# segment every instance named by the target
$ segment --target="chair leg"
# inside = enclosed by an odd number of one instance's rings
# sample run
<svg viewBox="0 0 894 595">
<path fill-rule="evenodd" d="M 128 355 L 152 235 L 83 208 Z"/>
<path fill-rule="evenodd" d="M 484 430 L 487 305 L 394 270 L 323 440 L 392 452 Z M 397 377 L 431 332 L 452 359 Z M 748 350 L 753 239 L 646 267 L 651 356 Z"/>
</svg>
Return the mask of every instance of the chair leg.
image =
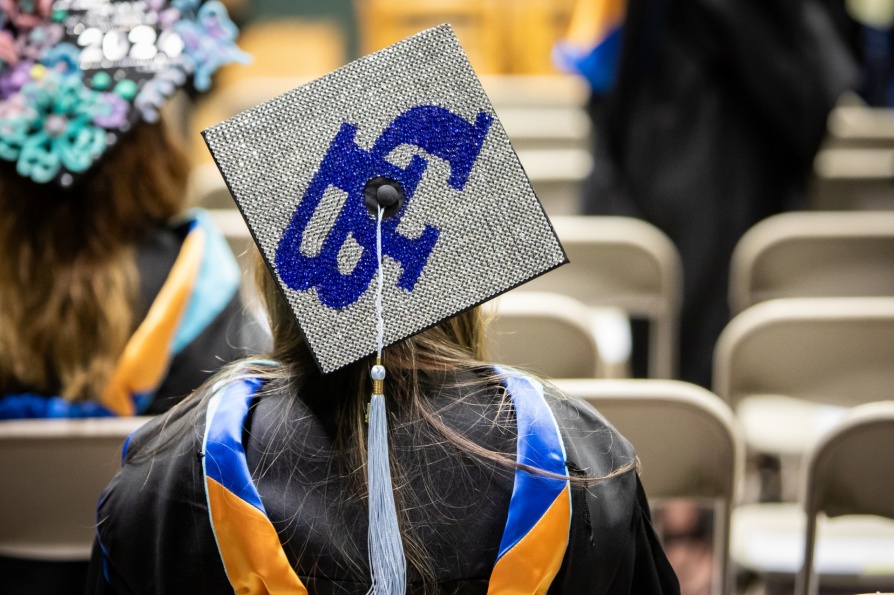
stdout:
<svg viewBox="0 0 894 595">
<path fill-rule="evenodd" d="M 797 577 L 795 595 L 812 595 L 817 592 L 818 584 L 817 576 L 814 570 L 814 562 L 817 522 L 817 514 L 808 512 L 805 536 L 804 556 L 801 570 Z"/>
<path fill-rule="evenodd" d="M 713 539 L 714 559 L 714 569 L 712 583 L 712 593 L 716 595 L 726 595 L 733 592 L 732 587 L 729 558 L 729 538 L 731 519 L 731 504 L 721 499 L 715 499 L 713 507 L 714 515 L 714 535 Z"/>
<path fill-rule="evenodd" d="M 677 378 L 676 361 L 677 357 L 676 332 L 676 324 L 665 315 L 649 317 L 650 328 L 649 333 L 649 378 L 670 379 Z"/>
</svg>

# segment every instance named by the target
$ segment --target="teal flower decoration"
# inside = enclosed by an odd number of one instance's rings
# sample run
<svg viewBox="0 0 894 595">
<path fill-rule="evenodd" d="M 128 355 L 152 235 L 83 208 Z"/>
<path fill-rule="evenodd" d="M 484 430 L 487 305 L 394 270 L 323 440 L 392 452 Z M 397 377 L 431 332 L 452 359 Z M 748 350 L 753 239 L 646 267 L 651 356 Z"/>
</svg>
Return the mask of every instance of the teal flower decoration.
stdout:
<svg viewBox="0 0 894 595">
<path fill-rule="evenodd" d="M 147 0 L 121 3 L 100 1 L 0 0 L 0 160 L 14 162 L 18 173 L 39 183 L 53 182 L 69 187 L 98 160 L 120 134 L 124 134 L 140 121 L 156 122 L 161 105 L 191 78 L 197 90 L 208 90 L 214 71 L 230 62 L 249 62 L 249 57 L 234 44 L 238 31 L 220 0 Z M 113 40 L 100 25 L 115 6 L 127 10 Z M 81 39 L 82 33 L 95 28 L 89 35 Z"/>
<path fill-rule="evenodd" d="M 106 147 L 107 132 L 95 124 L 94 118 L 104 113 L 104 105 L 99 94 L 86 88 L 79 78 L 65 77 L 54 71 L 38 71 L 34 79 L 21 89 L 29 109 L 17 114 L 0 118 L 0 158 L 17 161 L 17 173 L 38 183 L 46 183 L 57 177 L 63 168 L 71 173 L 81 173 L 87 170 Z"/>
</svg>

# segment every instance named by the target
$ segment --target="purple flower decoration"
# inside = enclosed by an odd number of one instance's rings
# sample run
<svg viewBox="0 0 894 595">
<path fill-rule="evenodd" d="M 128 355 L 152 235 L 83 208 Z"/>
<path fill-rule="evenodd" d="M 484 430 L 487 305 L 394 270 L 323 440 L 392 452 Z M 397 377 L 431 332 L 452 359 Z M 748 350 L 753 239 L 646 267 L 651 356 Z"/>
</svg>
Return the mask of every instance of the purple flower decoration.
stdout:
<svg viewBox="0 0 894 595">
<path fill-rule="evenodd" d="M 5 69 L 0 74 L 0 101 L 4 101 L 20 91 L 23 86 L 31 79 L 31 71 L 34 65 L 32 62 L 28 61 L 18 62 L 14 67 Z"/>
<path fill-rule="evenodd" d="M 181 14 L 176 8 L 172 8 L 159 12 L 159 23 L 162 29 L 171 29 L 177 22 L 180 18 Z"/>
<path fill-rule="evenodd" d="M 203 92 L 210 87 L 212 74 L 223 65 L 234 62 L 246 64 L 250 61 L 250 56 L 240 50 L 234 42 L 239 30 L 230 19 L 225 7 L 218 0 L 213 0 L 203 4 L 198 11 L 196 21 L 181 20 L 175 27 L 175 31 L 181 35 L 185 45 L 185 56 L 190 60 L 196 89 Z"/>
<path fill-rule="evenodd" d="M 48 49 L 52 48 L 62 40 L 64 33 L 62 26 L 54 23 L 36 27 L 27 34 L 19 37 L 19 52 L 22 57 L 34 60 L 39 60 Z"/>
<path fill-rule="evenodd" d="M 93 118 L 93 122 L 97 125 L 107 129 L 118 129 L 127 121 L 130 110 L 130 104 L 117 93 L 101 93 L 98 102 L 98 114 Z"/>
<path fill-rule="evenodd" d="M 187 77 L 179 68 L 171 67 L 160 72 L 151 80 L 146 83 L 134 101 L 134 106 L 145 121 L 152 123 L 158 121 L 158 114 L 159 110 L 167 98 L 174 94 L 177 89 L 185 83 Z"/>
</svg>

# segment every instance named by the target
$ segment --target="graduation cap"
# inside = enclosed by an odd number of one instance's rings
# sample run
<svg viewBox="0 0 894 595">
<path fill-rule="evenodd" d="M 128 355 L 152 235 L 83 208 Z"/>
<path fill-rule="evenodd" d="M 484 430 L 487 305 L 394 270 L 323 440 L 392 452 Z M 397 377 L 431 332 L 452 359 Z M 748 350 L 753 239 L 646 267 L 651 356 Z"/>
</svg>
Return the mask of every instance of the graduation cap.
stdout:
<svg viewBox="0 0 894 595">
<path fill-rule="evenodd" d="M 249 57 L 235 46 L 237 31 L 225 8 L 219 1 L 175 0 L 7 0 L 0 11 L 0 159 L 15 162 L 18 173 L 39 183 L 55 182 L 64 187 L 70 186 L 139 121 L 157 121 L 159 109 L 177 89 L 191 82 L 200 92 L 209 88 L 213 71 L 230 62 L 247 62 Z"/>
<path fill-rule="evenodd" d="M 422 32 L 203 131 L 205 140 L 265 260 L 292 309 L 320 370 L 330 372 L 375 352 L 377 345 L 375 302 L 377 263 L 375 210 L 368 207 L 380 193 L 391 197 L 382 222 L 384 345 L 395 343 L 494 297 L 566 262 L 565 254 L 490 103 L 448 24 Z"/>
<path fill-rule="evenodd" d="M 448 24 L 418 34 L 205 130 L 204 138 L 272 274 L 290 306 L 321 372 L 330 372 L 381 350 L 382 346 L 407 338 L 567 262 L 566 256 L 487 97 Z M 373 387 L 369 424 L 370 554 L 375 592 L 402 592 L 400 564 L 404 564 L 388 471 L 387 424 L 382 397 L 384 370 L 379 364 L 372 369 Z"/>
</svg>

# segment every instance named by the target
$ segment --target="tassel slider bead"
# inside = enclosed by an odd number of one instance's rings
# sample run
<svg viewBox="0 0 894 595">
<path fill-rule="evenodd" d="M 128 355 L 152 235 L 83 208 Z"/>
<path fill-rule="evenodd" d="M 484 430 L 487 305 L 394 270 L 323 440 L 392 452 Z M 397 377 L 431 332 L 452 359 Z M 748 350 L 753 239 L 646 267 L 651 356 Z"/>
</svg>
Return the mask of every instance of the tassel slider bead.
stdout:
<svg viewBox="0 0 894 595">
<path fill-rule="evenodd" d="M 383 365 L 375 365 L 371 370 L 370 375 L 373 381 L 373 385 L 372 394 L 384 394 L 384 380 L 386 376 L 386 371 Z"/>
</svg>

